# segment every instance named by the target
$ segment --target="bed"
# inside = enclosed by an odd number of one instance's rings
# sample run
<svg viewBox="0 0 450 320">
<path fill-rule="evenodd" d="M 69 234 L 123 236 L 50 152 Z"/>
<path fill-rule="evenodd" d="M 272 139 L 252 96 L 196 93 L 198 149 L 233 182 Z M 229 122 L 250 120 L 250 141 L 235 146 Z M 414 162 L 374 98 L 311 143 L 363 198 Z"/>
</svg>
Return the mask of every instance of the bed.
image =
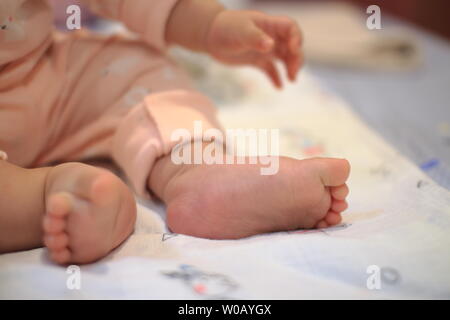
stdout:
<svg viewBox="0 0 450 320">
<path fill-rule="evenodd" d="M 209 72 L 200 76 L 199 86 L 209 88 L 220 109 L 220 117 L 227 128 L 275 128 L 280 130 L 280 146 L 282 154 L 302 158 L 321 156 L 345 157 L 352 163 L 349 208 L 344 214 L 342 224 L 332 228 L 316 230 L 301 230 L 260 235 L 240 240 L 220 241 L 201 239 L 171 233 L 165 223 L 164 206 L 155 202 L 137 200 L 139 209 L 135 231 L 129 239 L 105 258 L 91 265 L 62 267 L 51 263 L 45 249 L 0 255 L 0 299 L 290 299 L 387 299 L 450 298 L 450 192 L 439 186 L 420 169 L 404 157 L 364 124 L 344 100 L 324 90 L 307 69 L 297 84 L 291 85 L 282 92 L 275 91 L 259 73 L 246 69 L 230 71 L 202 62 Z M 222 90 L 213 90 L 220 85 Z"/>
</svg>

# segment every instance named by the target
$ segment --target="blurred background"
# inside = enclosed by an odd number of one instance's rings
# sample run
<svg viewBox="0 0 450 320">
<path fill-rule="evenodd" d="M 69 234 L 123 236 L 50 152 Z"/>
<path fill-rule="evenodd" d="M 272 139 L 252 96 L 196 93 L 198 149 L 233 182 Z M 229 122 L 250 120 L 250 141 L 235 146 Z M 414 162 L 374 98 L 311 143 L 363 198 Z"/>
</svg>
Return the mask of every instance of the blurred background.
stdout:
<svg viewBox="0 0 450 320">
<path fill-rule="evenodd" d="M 450 189 L 450 1 L 441 0 L 243 0 L 221 0 L 229 8 L 262 10 L 269 13 L 287 15 L 297 20 L 304 34 L 305 71 L 318 80 L 327 90 L 344 99 L 367 124 L 400 152 L 416 164 L 440 185 Z M 123 29 L 118 24 L 100 20 L 83 10 L 83 25 L 105 32 L 112 32 Z M 367 26 L 367 7 L 376 4 L 381 8 L 381 30 L 370 30 Z M 66 5 L 78 3 L 73 0 L 52 0 L 56 6 L 56 22 L 64 28 Z M 240 93 L 227 85 L 221 84 L 208 79 L 208 92 L 227 92 L 231 95 Z M 202 74 L 202 70 L 193 68 L 197 75 Z"/>
<path fill-rule="evenodd" d="M 444 37 L 450 40 L 450 21 L 449 17 L 450 7 L 450 2 L 446 0 L 433 0 L 429 1 L 419 0 L 369 0 L 351 0 L 354 4 L 362 6 L 367 6 L 371 4 L 377 4 L 393 15 L 411 22 L 428 30 Z"/>
<path fill-rule="evenodd" d="M 362 8 L 366 8 L 371 5 L 378 5 L 384 12 L 405 20 L 422 27 L 443 37 L 450 39 L 450 21 L 449 17 L 450 7 L 450 2 L 446 0 L 337 0 L 335 1 L 346 2 L 353 4 Z M 253 0 L 256 2 L 306 2 L 307 0 Z M 324 2 L 325 0 L 308 0 L 310 1 L 318 2 L 320 1 Z"/>
<path fill-rule="evenodd" d="M 450 2 L 446 0 L 358 0 L 335 0 L 342 2 L 347 2 L 363 8 L 367 7 L 374 4 L 380 6 L 385 12 L 415 24 L 450 40 L 450 21 L 449 17 L 450 7 Z M 257 5 L 266 2 L 279 3 L 282 7 L 286 3 L 296 3 L 312 1 L 317 2 L 331 2 L 326 0 L 272 0 L 230 1 L 224 0 L 223 3 L 234 3 L 235 6 L 241 2 L 251 2 L 246 6 Z M 57 6 L 64 10 L 68 4 L 79 4 L 78 0 L 50 0 Z M 59 16 L 60 20 L 64 16 Z"/>
</svg>

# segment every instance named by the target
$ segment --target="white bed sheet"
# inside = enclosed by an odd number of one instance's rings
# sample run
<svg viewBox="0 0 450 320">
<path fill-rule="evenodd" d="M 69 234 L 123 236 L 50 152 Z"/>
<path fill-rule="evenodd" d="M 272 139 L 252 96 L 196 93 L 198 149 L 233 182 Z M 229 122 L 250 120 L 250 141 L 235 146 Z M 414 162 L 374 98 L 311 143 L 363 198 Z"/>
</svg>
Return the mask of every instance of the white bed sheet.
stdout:
<svg viewBox="0 0 450 320">
<path fill-rule="evenodd" d="M 0 256 L 0 299 L 29 298 L 63 299 L 261 299 L 366 298 L 370 299 L 391 298 L 450 298 L 450 193 L 436 184 L 367 128 L 350 110 L 343 101 L 324 92 L 306 73 L 297 84 L 280 93 L 271 89 L 263 78 L 251 71 L 242 70 L 239 78 L 246 88 L 246 94 L 238 101 L 223 103 L 220 116 L 227 127 L 242 128 L 279 128 L 281 135 L 281 149 L 283 154 L 302 158 L 315 155 L 345 157 L 352 162 L 352 173 L 349 183 L 351 190 L 349 209 L 345 212 L 343 224 L 334 228 L 314 231 L 281 232 L 232 241 L 216 241 L 171 234 L 165 226 L 163 206 L 141 201 L 135 233 L 120 247 L 104 259 L 94 264 L 81 267 L 80 290 L 70 290 L 66 282 L 72 278 L 67 269 L 50 263 L 45 248 Z M 372 284 L 380 280 L 380 289 L 369 290 L 367 280 Z"/>
</svg>

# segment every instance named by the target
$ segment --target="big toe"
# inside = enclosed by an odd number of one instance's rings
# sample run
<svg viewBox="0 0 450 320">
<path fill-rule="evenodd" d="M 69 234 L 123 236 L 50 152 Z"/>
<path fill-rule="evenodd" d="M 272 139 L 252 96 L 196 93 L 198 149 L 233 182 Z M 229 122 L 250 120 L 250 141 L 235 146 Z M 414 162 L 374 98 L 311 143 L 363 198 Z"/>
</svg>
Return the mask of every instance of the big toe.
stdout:
<svg viewBox="0 0 450 320">
<path fill-rule="evenodd" d="M 314 159 L 316 167 L 323 182 L 325 186 L 334 187 L 343 185 L 347 180 L 349 176 L 350 172 L 350 165 L 348 161 L 344 159 L 320 158 L 322 159 Z"/>
</svg>

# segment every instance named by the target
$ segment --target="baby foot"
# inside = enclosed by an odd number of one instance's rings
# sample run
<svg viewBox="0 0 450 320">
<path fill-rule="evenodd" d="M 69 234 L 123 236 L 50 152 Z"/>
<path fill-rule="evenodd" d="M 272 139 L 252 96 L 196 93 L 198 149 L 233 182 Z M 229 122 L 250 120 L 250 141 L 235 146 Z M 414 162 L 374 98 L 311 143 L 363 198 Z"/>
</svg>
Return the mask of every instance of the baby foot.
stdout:
<svg viewBox="0 0 450 320">
<path fill-rule="evenodd" d="M 120 179 L 111 173 L 104 170 L 78 163 L 70 163 L 54 167 L 48 175 L 46 186 L 46 213 L 43 220 L 44 238 L 44 244 L 48 249 L 52 260 L 58 264 L 77 263 L 81 264 L 93 262 L 105 256 L 113 249 L 122 243 L 130 234 L 134 227 L 136 216 L 136 207 L 133 195 Z"/>
<path fill-rule="evenodd" d="M 283 231 L 305 228 L 324 228 L 341 223 L 341 212 L 347 209 L 346 197 L 349 191 L 346 182 L 349 176 L 350 166 L 346 160 L 334 159 L 320 159 L 298 160 L 287 158 L 280 158 L 280 171 L 274 176 L 260 176 L 260 167 L 256 165 L 207 165 L 189 166 L 180 171 L 169 182 L 164 191 L 164 199 L 167 204 L 167 214 L 168 224 L 173 232 L 214 239 L 235 239 L 266 232 Z"/>
</svg>

